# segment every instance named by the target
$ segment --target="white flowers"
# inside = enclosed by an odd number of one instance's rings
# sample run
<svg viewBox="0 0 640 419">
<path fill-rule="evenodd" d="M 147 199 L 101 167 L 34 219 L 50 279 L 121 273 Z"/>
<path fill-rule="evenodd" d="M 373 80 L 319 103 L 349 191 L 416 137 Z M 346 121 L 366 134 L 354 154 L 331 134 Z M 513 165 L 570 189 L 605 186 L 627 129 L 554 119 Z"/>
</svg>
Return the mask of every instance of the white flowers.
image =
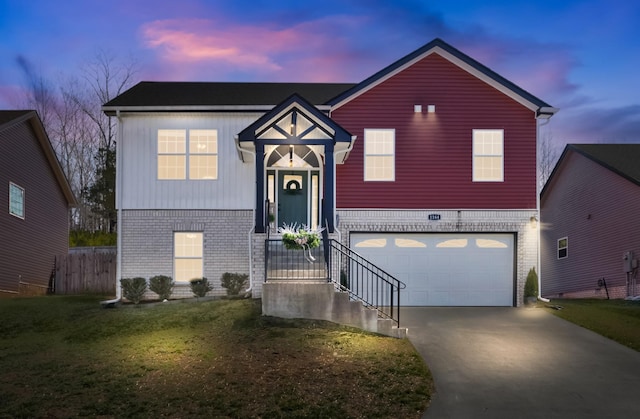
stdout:
<svg viewBox="0 0 640 419">
<path fill-rule="evenodd" d="M 320 235 L 323 229 L 321 228 L 312 229 L 305 225 L 299 228 L 297 223 L 289 225 L 285 224 L 277 230 L 282 236 L 283 243 L 287 249 L 292 249 L 307 250 L 308 254 L 307 259 L 311 262 L 316 260 L 311 254 L 311 249 L 316 248 L 320 246 Z"/>
</svg>

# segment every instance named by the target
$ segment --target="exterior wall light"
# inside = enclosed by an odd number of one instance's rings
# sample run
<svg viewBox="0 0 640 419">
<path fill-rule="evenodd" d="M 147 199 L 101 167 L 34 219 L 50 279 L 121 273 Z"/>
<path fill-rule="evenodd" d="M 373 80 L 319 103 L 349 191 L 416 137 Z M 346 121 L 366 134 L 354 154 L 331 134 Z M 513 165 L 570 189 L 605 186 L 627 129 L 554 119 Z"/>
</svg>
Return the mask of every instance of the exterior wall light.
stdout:
<svg viewBox="0 0 640 419">
<path fill-rule="evenodd" d="M 422 111 L 422 105 L 420 105 L 416 104 L 415 106 L 414 104 L 414 113 L 421 113 Z"/>
<path fill-rule="evenodd" d="M 435 113 L 435 105 L 433 104 L 431 104 L 427 106 L 427 112 L 430 113 Z"/>
</svg>

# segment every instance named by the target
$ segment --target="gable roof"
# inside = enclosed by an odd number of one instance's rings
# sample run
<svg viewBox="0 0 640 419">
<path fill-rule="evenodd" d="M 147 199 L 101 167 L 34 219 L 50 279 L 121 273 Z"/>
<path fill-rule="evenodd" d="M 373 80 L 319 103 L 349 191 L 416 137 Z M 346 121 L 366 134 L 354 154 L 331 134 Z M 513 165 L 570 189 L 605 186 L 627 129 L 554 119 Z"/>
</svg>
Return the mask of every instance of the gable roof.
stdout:
<svg viewBox="0 0 640 419">
<path fill-rule="evenodd" d="M 103 105 L 103 111 L 109 115 L 113 115 L 118 111 L 181 111 L 233 111 L 270 110 L 293 94 L 298 94 L 316 106 L 324 105 L 331 99 L 355 85 L 351 83 L 272 83 L 218 82 L 141 82 Z"/>
<path fill-rule="evenodd" d="M 333 143 L 335 147 L 334 152 L 339 152 L 342 156 L 341 163 L 346 160 L 355 138 L 341 126 L 327 115 L 319 110 L 300 95 L 294 94 L 263 115 L 236 135 L 236 141 L 240 158 L 244 161 L 243 151 L 255 152 L 255 141 L 264 141 L 265 138 L 258 138 L 269 131 L 276 130 L 276 136 L 269 139 L 276 142 L 286 140 L 286 144 L 303 144 L 312 145 L 316 144 Z M 310 126 L 304 128 L 304 131 L 290 135 L 282 130 L 279 126 L 281 121 L 285 121 L 292 126 L 296 124 L 294 119 L 284 119 L 292 114 L 296 114 L 298 120 L 303 117 Z M 314 135 L 319 133 L 320 136 Z"/>
<path fill-rule="evenodd" d="M 564 150 L 541 192 L 541 196 L 545 194 L 550 184 L 563 162 L 567 154 L 571 152 L 576 152 L 639 186 L 640 186 L 640 150 L 640 144 L 568 144 Z"/>
<path fill-rule="evenodd" d="M 77 205 L 77 201 L 73 193 L 70 185 L 57 158 L 37 112 L 33 110 L 0 110 L 0 139 L 3 131 L 23 123 L 30 125 L 41 147 L 57 181 L 69 205 L 73 206 Z"/>
<path fill-rule="evenodd" d="M 514 99 L 528 108 L 536 112 L 538 117 L 549 118 L 559 110 L 538 98 L 501 76 L 482 64 L 440 39 L 436 38 L 422 47 L 386 67 L 330 101 L 333 108 L 338 108 L 360 95 L 429 55 L 435 53 L 441 56 Z"/>
</svg>

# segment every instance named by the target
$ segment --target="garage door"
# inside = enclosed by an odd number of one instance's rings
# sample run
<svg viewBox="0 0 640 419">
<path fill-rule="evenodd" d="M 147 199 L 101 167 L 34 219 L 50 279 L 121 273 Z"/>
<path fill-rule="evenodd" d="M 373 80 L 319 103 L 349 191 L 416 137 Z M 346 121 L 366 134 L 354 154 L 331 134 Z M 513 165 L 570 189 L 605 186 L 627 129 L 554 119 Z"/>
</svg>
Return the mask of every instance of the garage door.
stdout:
<svg viewBox="0 0 640 419">
<path fill-rule="evenodd" d="M 406 284 L 406 289 L 401 292 L 401 306 L 512 306 L 514 297 L 514 234 L 430 234 L 353 233 L 350 240 L 352 249 Z"/>
</svg>

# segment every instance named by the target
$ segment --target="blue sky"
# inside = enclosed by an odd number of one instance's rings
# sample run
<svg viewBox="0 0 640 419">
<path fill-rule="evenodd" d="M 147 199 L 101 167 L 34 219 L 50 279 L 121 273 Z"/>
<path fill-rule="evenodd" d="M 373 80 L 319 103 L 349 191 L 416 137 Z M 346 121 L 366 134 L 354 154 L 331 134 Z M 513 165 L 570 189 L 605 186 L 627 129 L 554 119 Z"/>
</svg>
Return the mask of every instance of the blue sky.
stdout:
<svg viewBox="0 0 640 419">
<path fill-rule="evenodd" d="M 435 38 L 439 37 L 560 110 L 544 129 L 556 143 L 579 142 L 640 142 L 640 2 L 625 0 L 546 1 L 494 0 L 422 0 L 318 0 L 294 1 L 190 0 L 172 1 L 150 0 L 68 0 L 57 2 L 46 0 L 0 0 L 0 108 L 16 108 L 24 83 L 24 78 L 17 63 L 18 57 L 24 57 L 53 82 L 78 73 L 78 68 L 102 49 L 123 59 L 134 56 L 139 68 L 135 80 L 358 82 Z"/>
</svg>

